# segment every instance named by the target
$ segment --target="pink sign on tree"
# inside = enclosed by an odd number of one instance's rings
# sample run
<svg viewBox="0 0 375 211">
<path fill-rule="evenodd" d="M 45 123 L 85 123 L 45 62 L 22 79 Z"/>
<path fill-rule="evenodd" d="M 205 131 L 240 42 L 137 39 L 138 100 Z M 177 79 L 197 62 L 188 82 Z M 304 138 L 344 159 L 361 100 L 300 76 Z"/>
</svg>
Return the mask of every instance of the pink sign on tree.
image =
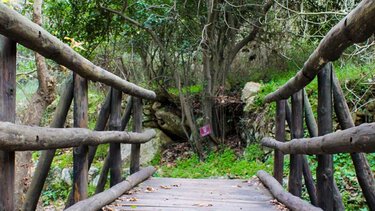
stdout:
<svg viewBox="0 0 375 211">
<path fill-rule="evenodd" d="M 203 137 L 207 136 L 207 135 L 211 134 L 211 129 L 210 125 L 204 125 L 204 126 L 200 128 L 200 136 Z"/>
</svg>

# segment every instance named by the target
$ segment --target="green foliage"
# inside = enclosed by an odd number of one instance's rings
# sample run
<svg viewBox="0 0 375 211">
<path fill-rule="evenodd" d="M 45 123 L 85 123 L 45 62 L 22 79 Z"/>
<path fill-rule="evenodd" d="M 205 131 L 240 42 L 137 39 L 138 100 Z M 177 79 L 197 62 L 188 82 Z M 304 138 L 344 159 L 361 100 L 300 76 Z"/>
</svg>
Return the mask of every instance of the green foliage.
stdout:
<svg viewBox="0 0 375 211">
<path fill-rule="evenodd" d="M 88 90 L 88 117 L 89 121 L 88 126 L 90 129 L 94 129 L 96 124 L 98 115 L 101 107 L 104 102 L 105 97 L 104 93 L 92 88 Z"/>
<path fill-rule="evenodd" d="M 185 94 L 187 94 L 196 95 L 201 93 L 203 89 L 202 85 L 194 85 L 190 86 L 184 87 L 182 89 L 182 93 Z M 170 94 L 178 96 L 179 94 L 179 90 L 176 88 L 169 88 L 168 91 Z"/>
<path fill-rule="evenodd" d="M 47 186 L 42 193 L 43 194 L 41 196 L 44 207 L 46 205 L 55 204 L 56 202 L 57 201 L 66 198 L 66 197 L 69 193 L 70 188 L 67 184 L 63 182 L 60 182 L 50 181 Z"/>
<path fill-rule="evenodd" d="M 212 153 L 209 154 L 204 162 L 200 162 L 198 156 L 195 155 L 188 159 L 184 160 L 179 160 L 176 162 L 176 166 L 160 166 L 159 176 L 163 177 L 196 178 L 220 177 L 239 178 L 249 178 L 255 175 L 258 170 L 271 170 L 270 162 L 263 163 L 257 160 L 255 156 L 252 156 L 247 153 L 254 153 L 259 154 L 259 147 L 252 147 L 247 149 L 245 154 L 248 154 L 239 158 L 238 158 L 233 151 L 234 150 L 226 149 L 222 152 Z"/>
</svg>

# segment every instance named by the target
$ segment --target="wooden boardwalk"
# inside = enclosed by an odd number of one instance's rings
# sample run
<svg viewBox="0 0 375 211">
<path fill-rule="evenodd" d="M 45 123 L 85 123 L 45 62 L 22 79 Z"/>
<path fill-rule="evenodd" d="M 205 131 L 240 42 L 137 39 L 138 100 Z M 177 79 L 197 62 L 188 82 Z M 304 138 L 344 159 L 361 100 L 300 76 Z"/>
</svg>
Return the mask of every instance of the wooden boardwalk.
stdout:
<svg viewBox="0 0 375 211">
<path fill-rule="evenodd" d="M 257 180 L 249 182 L 242 180 L 208 179 L 187 179 L 165 178 L 151 178 L 130 191 L 119 198 L 111 204 L 103 208 L 103 210 L 188 210 L 223 210 L 227 211 L 232 210 L 277 210 L 270 201 L 273 199 L 269 192 Z"/>
</svg>

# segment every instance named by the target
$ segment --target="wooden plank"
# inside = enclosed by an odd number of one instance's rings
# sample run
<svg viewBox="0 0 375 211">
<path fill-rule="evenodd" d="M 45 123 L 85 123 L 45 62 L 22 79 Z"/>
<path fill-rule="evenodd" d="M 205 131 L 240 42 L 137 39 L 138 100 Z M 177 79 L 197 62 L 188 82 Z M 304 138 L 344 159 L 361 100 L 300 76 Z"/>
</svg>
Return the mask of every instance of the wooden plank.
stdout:
<svg viewBox="0 0 375 211">
<path fill-rule="evenodd" d="M 275 137 L 277 141 L 284 142 L 285 140 L 285 122 L 286 118 L 285 114 L 286 110 L 285 106 L 286 102 L 285 100 L 281 100 L 276 102 L 276 130 Z M 283 177 L 284 158 L 284 154 L 280 151 L 275 149 L 274 154 L 274 170 L 273 174 L 276 180 L 282 185 Z"/>
<path fill-rule="evenodd" d="M 191 179 L 169 178 L 151 178 L 129 192 L 129 194 L 124 194 L 108 206 L 107 209 L 124 210 L 213 210 L 276 210 L 270 202 L 272 198 L 269 192 L 258 182 L 250 182 L 243 180 L 209 179 Z"/>
<path fill-rule="evenodd" d="M 296 196 L 301 197 L 302 191 L 302 175 L 303 161 L 302 156 L 304 155 L 298 154 L 290 154 L 290 162 L 289 187 L 289 192 Z M 303 137 L 303 90 L 301 90 L 292 95 L 292 125 L 291 130 L 294 137 L 299 138 Z"/>
<path fill-rule="evenodd" d="M 133 98 L 133 131 L 136 132 L 141 132 L 142 130 L 142 117 L 143 107 L 142 100 L 139 98 Z M 130 173 L 132 174 L 138 171 L 139 171 L 140 165 L 140 149 L 141 145 L 139 144 L 132 144 L 131 146 L 130 165 Z"/>
<path fill-rule="evenodd" d="M 14 122 L 16 114 L 16 68 L 16 43 L 13 41 L 1 35 L 0 36 L 0 120 L 5 121 Z M 15 153 L 10 151 L 0 151 L 0 180 L 2 183 L 0 186 L 0 210 L 14 210 L 14 191 L 15 163 Z"/>
</svg>

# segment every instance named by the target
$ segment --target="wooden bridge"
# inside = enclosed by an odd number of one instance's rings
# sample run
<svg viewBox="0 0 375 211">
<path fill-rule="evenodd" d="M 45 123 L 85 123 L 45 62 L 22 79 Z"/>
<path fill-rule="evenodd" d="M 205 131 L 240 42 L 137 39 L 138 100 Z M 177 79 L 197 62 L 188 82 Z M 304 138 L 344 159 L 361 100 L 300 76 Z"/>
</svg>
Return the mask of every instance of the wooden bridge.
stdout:
<svg viewBox="0 0 375 211">
<path fill-rule="evenodd" d="M 333 164 L 332 153 L 350 153 L 356 172 L 358 180 L 370 209 L 375 211 L 375 184 L 373 175 L 363 152 L 375 152 L 375 123 L 365 124 L 355 127 L 338 81 L 334 73 L 331 61 L 337 60 L 345 49 L 355 43 L 363 42 L 375 33 L 375 0 L 364 0 L 329 32 L 306 62 L 301 71 L 278 90 L 265 98 L 265 103 L 276 102 L 277 106 L 276 123 L 276 138 L 263 138 L 262 145 L 275 149 L 275 156 L 273 177 L 263 171 L 259 171 L 257 175 L 270 192 L 255 181 L 249 182 L 238 180 L 190 180 L 186 179 L 150 178 L 156 170 L 152 167 L 140 169 L 139 161 L 141 144 L 150 140 L 156 135 L 153 130 L 142 131 L 142 100 L 153 100 L 157 97 L 154 92 L 135 85 L 95 65 L 39 26 L 6 6 L 0 2 L 0 60 L 0 121 L 0 170 L 0 210 L 14 210 L 14 151 L 43 150 L 24 203 L 22 210 L 35 210 L 56 150 L 60 148 L 74 147 L 73 158 L 73 187 L 66 205 L 67 210 L 151 210 L 272 210 L 276 208 L 271 204 L 272 196 L 293 210 L 344 210 L 342 200 L 333 178 Z M 67 81 L 49 129 L 15 124 L 16 48 L 17 42 L 70 69 L 74 72 L 72 79 Z M 111 87 L 100 111 L 94 132 L 87 129 L 87 99 L 88 85 L 87 80 L 101 82 Z M 98 145 L 110 142 L 110 149 L 104 163 L 95 195 L 87 198 L 87 175 Z M 318 121 L 316 122 L 307 96 L 303 89 L 318 75 Z M 120 144 L 131 144 L 130 176 L 122 181 L 120 148 Z M 290 154 L 290 167 L 288 187 L 290 193 L 284 191 L 282 185 L 284 160 L 284 154 Z M 307 155 L 318 154 L 317 186 L 313 180 L 312 173 L 307 160 Z M 72 101 L 74 101 L 74 128 L 63 128 Z M 124 114 L 121 118 L 121 106 L 122 92 L 130 95 Z M 332 122 L 333 112 L 335 112 L 342 130 L 333 133 Z M 301 200 L 302 178 L 309 194 L 310 202 Z M 286 123 L 290 126 L 293 140 L 286 142 Z M 133 118 L 133 132 L 124 132 L 130 118 Z M 110 189 L 103 191 L 108 173 L 110 177 Z M 304 138 L 304 120 L 311 138 Z M 291 108 L 286 99 L 291 96 Z M 109 131 L 104 131 L 108 123 Z"/>
</svg>

